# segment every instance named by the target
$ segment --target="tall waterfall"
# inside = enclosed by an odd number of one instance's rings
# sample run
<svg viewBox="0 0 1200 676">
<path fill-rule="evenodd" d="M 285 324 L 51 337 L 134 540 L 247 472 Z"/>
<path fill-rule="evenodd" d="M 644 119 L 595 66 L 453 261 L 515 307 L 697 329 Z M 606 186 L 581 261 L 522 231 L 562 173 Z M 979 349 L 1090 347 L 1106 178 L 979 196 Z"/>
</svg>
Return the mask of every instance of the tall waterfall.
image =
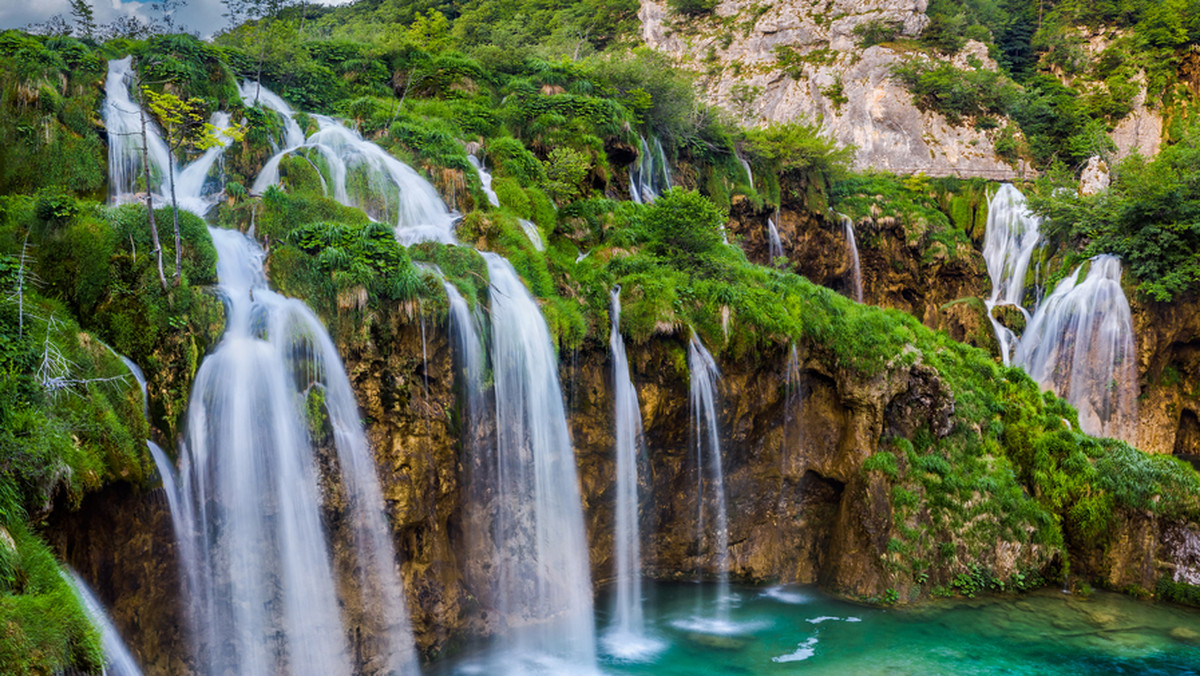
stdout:
<svg viewBox="0 0 1200 676">
<path fill-rule="evenodd" d="M 645 138 L 640 137 L 640 151 L 638 161 L 630 166 L 629 173 L 631 200 L 643 204 L 649 204 L 665 191 L 672 187 L 672 178 L 663 147 L 658 139 L 654 138 L 652 150 Z"/>
<path fill-rule="evenodd" d="M 285 148 L 268 160 L 251 188 L 251 193 L 260 194 L 280 180 L 279 164 L 285 155 L 311 149 L 325 166 L 318 168 L 326 185 L 332 187 L 332 197 L 343 204 L 361 209 L 375 220 L 396 224 L 397 238 L 405 245 L 421 241 L 454 242 L 453 229 L 454 217 L 445 206 L 433 185 L 409 166 L 333 118 L 313 114 L 319 129 L 297 146 Z M 261 102 L 289 118 L 289 107 L 263 87 L 248 83 L 243 85 L 243 89 L 258 88 Z"/>
<path fill-rule="evenodd" d="M 517 219 L 527 237 L 536 250 L 541 251 L 545 251 L 545 245 L 536 224 L 531 221 L 524 219 Z"/>
<path fill-rule="evenodd" d="M 415 653 L 373 459 L 369 453 L 351 388 L 331 338 L 304 303 L 271 292 L 262 268 L 263 252 L 248 238 L 236 232 L 209 229 L 216 251 L 220 290 L 227 303 L 227 329 L 220 345 L 200 366 L 190 401 L 174 515 L 200 669 L 206 673 L 348 674 L 355 668 L 341 609 L 357 602 L 363 633 L 356 638 L 355 652 L 375 667 L 400 673 L 416 673 Z M 128 60 L 111 61 L 105 111 L 110 130 L 138 129 L 138 137 L 118 135 L 117 160 L 110 165 L 116 200 L 132 189 L 140 147 L 140 115 L 128 92 L 130 69 Z M 213 199 L 203 195 L 208 168 L 222 156 L 218 148 L 179 170 L 175 180 L 180 206 L 202 215 Z M 327 504 L 318 484 L 316 443 L 309 425 L 333 443 L 330 462 L 340 473 L 324 486 L 328 493 L 344 497 L 344 508 Z M 322 522 L 326 517 L 340 525 L 350 546 L 333 562 Z M 148 127 L 148 147 L 166 149 L 154 128 Z M 152 156 L 160 186 L 163 166 Z M 154 453 L 157 464 L 169 466 L 161 452 Z"/>
<path fill-rule="evenodd" d="M 617 659 L 629 661 L 646 659 L 663 648 L 662 644 L 646 636 L 642 602 L 640 535 L 638 524 L 639 500 L 639 471 L 644 453 L 641 415 L 637 393 L 631 380 L 624 340 L 620 332 L 620 287 L 611 292 L 610 349 L 612 353 L 615 417 L 616 497 L 614 513 L 615 528 L 614 541 L 616 565 L 616 592 L 612 624 L 604 638 L 605 650 Z"/>
<path fill-rule="evenodd" d="M 992 283 L 991 296 L 985 302 L 989 319 L 995 331 L 1003 363 L 1010 365 L 1018 339 L 1014 332 L 1000 323 L 993 315 L 994 308 L 1003 305 L 1015 305 L 1029 320 L 1029 315 L 1022 305 L 1030 259 L 1040 240 L 1039 220 L 1028 211 L 1024 195 L 1010 184 L 1003 184 L 989 202 L 986 237 L 983 253 Z"/>
<path fill-rule="evenodd" d="M 1089 434 L 1113 437 L 1134 442 L 1137 429 L 1137 397 L 1139 393 L 1135 347 L 1130 308 L 1121 286 L 1121 262 L 1112 255 L 1101 255 L 1090 260 L 1090 269 L 1083 281 L 1078 281 L 1084 265 L 1061 281 L 1050 295 L 1038 308 L 1028 325 L 1016 349 L 1015 362 L 1024 367 L 1041 386 L 1054 391 L 1078 409 L 1080 428 Z"/>
<path fill-rule="evenodd" d="M 103 605 L 82 578 L 73 570 L 63 571 L 63 576 L 69 582 L 92 622 L 99 630 L 105 659 L 104 676 L 141 676 L 142 672 L 140 668 L 113 625 Z"/>
<path fill-rule="evenodd" d="M 858 302 L 863 302 L 864 295 L 861 265 L 855 236 L 853 219 L 844 214 L 839 214 L 844 232 L 848 254 L 851 264 L 851 278 L 853 298 Z"/>
<path fill-rule="evenodd" d="M 324 498 L 318 471 L 318 441 L 309 430 L 324 424 L 305 412 L 306 401 L 322 401 L 332 438 L 340 475 L 323 493 L 343 494 L 353 560 L 346 566 L 359 574 L 352 585 L 363 608 L 363 624 L 371 629 L 360 649 L 378 664 L 403 673 L 415 670 L 415 657 L 374 463 L 368 449 L 351 388 L 334 345 L 317 318 L 303 303 L 270 291 L 262 267 L 263 252 L 248 238 L 237 232 L 211 229 L 218 256 L 218 276 L 229 314 L 225 336 L 198 371 L 188 411 L 186 444 L 181 472 L 185 531 L 193 536 L 181 543 L 200 643 L 198 651 L 209 674 L 244 673 L 342 674 L 354 669 L 339 605 L 339 586 L 322 522 Z"/>
<path fill-rule="evenodd" d="M 694 334 L 689 342 L 688 359 L 690 378 L 691 435 L 697 464 L 698 542 L 702 551 L 707 534 L 712 536 L 709 544 L 717 574 L 717 601 L 715 622 L 728 625 L 729 615 L 729 570 L 728 533 L 724 476 L 716 407 L 717 387 L 720 373 L 713 358 Z"/>
<path fill-rule="evenodd" d="M 491 574 L 493 602 L 512 630 L 496 648 L 495 660 L 507 663 L 511 674 L 544 669 L 547 663 L 559 663 L 552 671 L 587 672 L 595 669 L 595 643 L 592 593 L 578 479 L 558 375 L 558 359 L 539 308 L 510 264 L 497 254 L 483 253 L 490 278 L 492 331 L 491 352 L 494 385 L 497 444 L 493 464 L 482 463 L 472 493 L 492 496 L 496 504 L 485 513 L 496 559 Z"/>
</svg>

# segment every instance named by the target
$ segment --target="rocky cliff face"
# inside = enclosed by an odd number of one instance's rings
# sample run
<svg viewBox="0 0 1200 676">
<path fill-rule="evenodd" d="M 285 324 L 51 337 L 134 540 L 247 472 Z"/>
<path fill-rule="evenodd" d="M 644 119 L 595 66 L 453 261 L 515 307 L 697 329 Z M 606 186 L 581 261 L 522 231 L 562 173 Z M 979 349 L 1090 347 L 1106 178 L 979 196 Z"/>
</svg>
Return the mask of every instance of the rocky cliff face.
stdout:
<svg viewBox="0 0 1200 676">
<path fill-rule="evenodd" d="M 776 0 L 772 2 L 722 0 L 708 18 L 683 17 L 670 11 L 664 1 L 642 0 L 640 14 L 643 40 L 651 47 L 670 55 L 679 65 L 697 72 L 704 98 L 737 114 L 745 123 L 758 124 L 806 119 L 817 122 L 842 144 L 857 147 L 856 167 L 896 172 L 985 177 L 999 180 L 1021 176 L 1025 169 L 1007 165 L 994 154 L 998 130 L 983 131 L 950 124 L 941 114 L 918 110 L 909 91 L 891 77 L 892 69 L 909 56 L 881 44 L 862 49 L 855 28 L 871 22 L 887 22 L 901 27 L 900 35 L 914 38 L 927 25 L 927 0 L 835 0 L 827 3 L 804 0 Z M 997 68 L 982 44 L 971 42 L 957 60 L 975 57 L 989 69 Z"/>
</svg>

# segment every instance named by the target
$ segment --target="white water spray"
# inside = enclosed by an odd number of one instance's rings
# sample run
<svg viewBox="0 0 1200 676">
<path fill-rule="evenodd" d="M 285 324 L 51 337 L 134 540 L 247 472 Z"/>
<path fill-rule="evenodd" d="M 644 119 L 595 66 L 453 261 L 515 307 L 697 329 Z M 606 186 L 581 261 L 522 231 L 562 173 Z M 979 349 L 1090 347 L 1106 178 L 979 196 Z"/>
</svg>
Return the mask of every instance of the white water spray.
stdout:
<svg viewBox="0 0 1200 676">
<path fill-rule="evenodd" d="M 1010 365 L 1018 339 L 1014 332 L 1000 323 L 993 315 L 994 307 L 1010 305 L 1019 309 L 1028 321 L 1029 314 L 1022 305 L 1030 259 L 1040 240 L 1039 220 L 1028 211 L 1025 198 L 1012 184 L 1003 184 L 989 200 L 989 205 L 985 244 L 983 254 L 992 283 L 991 296 L 985 302 L 989 319 L 995 331 L 1003 364 Z"/>
<path fill-rule="evenodd" d="M 1049 297 L 1039 306 L 1018 344 L 1014 359 L 1044 388 L 1052 390 L 1078 408 L 1080 428 L 1088 434 L 1118 438 L 1131 442 L 1136 441 L 1138 389 L 1135 346 L 1130 308 L 1120 284 L 1122 263 L 1115 256 L 1103 255 L 1091 259 L 1087 277 L 1080 283 L 1081 266 L 1059 283 Z"/>
<path fill-rule="evenodd" d="M 855 236 L 853 219 L 844 214 L 839 214 L 843 229 L 847 247 L 847 251 L 851 264 L 852 297 L 859 303 L 863 302 L 864 295 L 861 265 Z"/>
</svg>

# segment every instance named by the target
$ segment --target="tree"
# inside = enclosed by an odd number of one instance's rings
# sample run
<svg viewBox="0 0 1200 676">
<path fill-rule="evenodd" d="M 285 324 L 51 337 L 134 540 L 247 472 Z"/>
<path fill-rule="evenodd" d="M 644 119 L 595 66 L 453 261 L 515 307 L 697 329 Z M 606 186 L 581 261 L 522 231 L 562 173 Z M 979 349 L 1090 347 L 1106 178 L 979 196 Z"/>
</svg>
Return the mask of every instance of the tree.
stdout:
<svg viewBox="0 0 1200 676">
<path fill-rule="evenodd" d="M 266 57 L 269 42 L 262 34 L 270 20 L 278 19 L 282 11 L 287 8 L 298 4 L 298 0 L 221 0 L 226 8 L 225 17 L 229 19 L 231 30 L 244 23 L 255 22 L 254 30 L 259 47 L 259 53 L 257 61 L 256 84 L 255 98 L 257 99 L 261 85 L 262 72 Z"/>
<path fill-rule="evenodd" d="M 75 21 L 76 27 L 76 31 L 80 36 L 94 39 L 97 27 L 94 18 L 94 12 L 93 8 L 88 0 L 70 0 L 71 14 Z"/>
<path fill-rule="evenodd" d="M 228 129 L 219 129 L 204 119 L 205 104 L 203 100 L 194 98 L 184 99 L 169 93 L 157 93 L 148 88 L 143 88 L 148 108 L 161 124 L 169 150 L 168 157 L 169 186 L 172 205 L 175 251 L 174 285 L 178 285 L 181 280 L 181 265 L 182 251 L 176 190 L 175 153 L 181 150 L 202 151 L 222 145 L 222 136 L 233 141 L 242 139 L 243 131 L 240 124 Z"/>
</svg>

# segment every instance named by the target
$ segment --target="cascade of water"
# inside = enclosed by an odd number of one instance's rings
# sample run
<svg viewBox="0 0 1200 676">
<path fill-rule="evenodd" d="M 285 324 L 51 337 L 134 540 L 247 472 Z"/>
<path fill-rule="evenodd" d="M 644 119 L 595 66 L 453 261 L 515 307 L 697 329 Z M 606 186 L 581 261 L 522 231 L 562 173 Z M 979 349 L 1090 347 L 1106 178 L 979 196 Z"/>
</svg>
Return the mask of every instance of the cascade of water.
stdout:
<svg viewBox="0 0 1200 676">
<path fill-rule="evenodd" d="M 739 153 L 738 158 L 742 166 L 746 173 L 747 177 L 748 185 L 753 188 L 754 186 L 754 181 L 751 167 L 748 161 L 743 157 Z"/>
<path fill-rule="evenodd" d="M 561 660 L 572 673 L 595 670 L 593 601 L 579 487 L 558 374 L 558 360 L 542 313 L 509 263 L 497 254 L 483 253 L 489 272 L 492 322 L 491 355 L 494 382 L 497 446 L 493 463 L 482 463 L 473 494 L 494 496 L 495 505 L 486 510 L 497 559 L 491 573 L 494 605 L 513 630 L 497 660 L 514 659 L 513 673 L 528 673 L 531 661 Z"/>
<path fill-rule="evenodd" d="M 134 80 L 132 57 L 109 61 L 106 82 L 106 96 L 102 112 L 108 135 L 108 146 L 110 197 L 113 202 L 129 201 L 137 191 L 137 183 L 142 174 L 143 161 L 141 132 L 142 126 L 141 109 L 130 93 Z M 161 186 L 163 178 L 167 176 L 169 161 L 169 150 L 153 123 L 147 119 L 147 155 L 151 164 L 150 171 L 152 185 L 147 188 L 153 193 L 155 186 Z"/>
<path fill-rule="evenodd" d="M 531 221 L 524 219 L 518 219 L 523 230 L 537 251 L 544 251 L 545 246 L 537 226 Z"/>
<path fill-rule="evenodd" d="M 473 154 L 469 154 L 467 159 L 476 170 L 480 178 L 482 189 L 486 196 L 490 204 L 494 207 L 500 207 L 498 196 L 492 188 L 492 183 L 493 179 L 490 173 L 486 171 L 481 161 Z"/>
<path fill-rule="evenodd" d="M 268 161 L 250 189 L 252 193 L 259 194 L 279 182 L 279 162 L 288 154 L 311 148 L 317 152 L 328 166 L 327 184 L 333 185 L 334 199 L 343 204 L 361 209 L 375 220 L 396 224 L 397 238 L 406 245 L 422 241 L 454 242 L 453 227 L 454 219 L 433 186 L 412 168 L 336 120 L 323 115 L 313 115 L 319 129 L 298 146 L 283 149 Z M 259 97 L 271 93 L 263 87 Z"/>
<path fill-rule="evenodd" d="M 130 56 L 123 59 L 109 61 L 103 115 L 109 138 L 109 169 L 110 195 L 114 204 L 134 200 L 143 165 L 141 110 L 130 94 L 134 79 Z M 206 192 L 210 170 L 221 156 L 229 140 L 222 132 L 229 128 L 228 113 L 217 112 L 210 121 L 218 130 L 217 136 L 221 144 L 206 151 L 192 162 L 182 166 L 174 165 L 177 201 L 181 209 L 203 215 L 215 201 L 214 195 L 220 192 L 220 186 Z M 146 127 L 146 153 L 151 165 L 149 190 L 162 204 L 166 202 L 171 170 L 170 151 L 160 132 L 147 116 Z"/>
<path fill-rule="evenodd" d="M 187 438 L 182 453 L 182 554 L 190 586 L 194 624 L 200 635 L 198 651 L 208 673 L 350 674 L 353 661 L 341 619 L 337 583 L 322 522 L 322 499 L 311 427 L 330 429 L 341 479 L 330 488 L 346 495 L 344 520 L 354 547 L 349 568 L 356 571 L 367 644 L 357 646 L 375 663 L 398 672 L 415 673 L 415 661 L 389 533 L 382 511 L 382 498 L 353 395 L 335 346 L 315 315 L 301 302 L 270 291 L 262 267 L 263 253 L 251 239 L 234 231 L 209 229 L 217 251 L 218 280 L 227 305 L 227 330 L 221 342 L 198 370 L 188 411 Z M 305 414 L 305 402 L 323 402 L 324 413 Z"/>
<path fill-rule="evenodd" d="M 102 604 L 84 580 L 74 571 L 68 569 L 61 574 L 71 585 L 93 624 L 99 629 L 102 647 L 106 662 L 103 672 L 104 676 L 141 676 L 142 672 L 136 661 L 125 645 Z"/>
<path fill-rule="evenodd" d="M 659 140 L 655 137 L 653 153 L 645 138 L 641 136 L 638 162 L 631 164 L 629 172 L 631 200 L 643 204 L 651 203 L 666 190 L 672 186 L 672 179 L 663 148 Z"/>
<path fill-rule="evenodd" d="M 1029 314 L 1022 306 L 1029 263 L 1032 255 L 1040 240 L 1039 221 L 1027 210 L 1025 197 L 1012 184 L 1003 184 L 989 202 L 986 237 L 983 253 L 992 283 L 992 293 L 985 303 L 989 319 L 995 331 L 1003 363 L 1008 366 L 1012 361 L 1012 352 L 1018 341 L 1014 332 L 1000 323 L 993 315 L 994 308 L 1005 304 L 1018 308 L 1029 320 Z"/>
<path fill-rule="evenodd" d="M 851 277 L 853 297 L 857 302 L 863 302 L 863 285 L 861 265 L 855 236 L 853 219 L 844 214 L 838 214 L 843 227 L 848 253 L 851 263 Z"/>
<path fill-rule="evenodd" d="M 716 619 L 720 623 L 728 623 L 729 611 L 729 566 L 727 518 L 723 467 L 716 406 L 717 388 L 720 373 L 713 358 L 694 334 L 689 342 L 688 361 L 690 380 L 691 434 L 696 455 L 698 490 L 698 540 L 702 545 L 710 531 L 713 539 L 710 544 L 718 577 Z M 711 512 L 713 522 L 711 528 L 706 523 L 706 512 Z M 706 510 L 706 502 L 712 505 Z"/>
<path fill-rule="evenodd" d="M 638 499 L 639 469 L 644 455 L 641 414 L 636 390 L 631 381 L 624 340 L 620 333 L 620 287 L 611 292 L 611 313 L 610 348 L 613 359 L 613 372 L 615 417 L 616 503 L 614 513 L 615 527 L 616 591 L 612 624 L 604 639 L 605 651 L 623 661 L 640 661 L 652 656 L 663 647 L 661 643 L 645 636 L 640 563 L 640 535 L 638 525 Z"/>
<path fill-rule="evenodd" d="M 1121 264 L 1117 257 L 1102 254 L 1092 259 L 1085 279 L 1080 283 L 1081 266 L 1059 283 L 1051 294 L 1036 310 L 1016 348 L 1014 361 L 1025 368 L 1040 385 L 1062 396 L 1078 409 L 1080 428 L 1086 433 L 1136 441 L 1138 391 L 1135 347 L 1130 308 L 1120 284 Z"/>
<path fill-rule="evenodd" d="M 285 129 L 283 150 L 299 147 L 305 142 L 305 136 L 299 125 L 294 118 L 295 112 L 280 96 L 257 83 L 249 81 L 243 81 L 239 86 L 239 94 L 245 103 L 265 106 L 279 114 L 284 124 Z"/>
<path fill-rule="evenodd" d="M 773 219 L 768 218 L 767 222 L 768 228 L 768 243 L 769 265 L 775 266 L 778 259 L 783 258 L 785 254 L 779 233 L 775 223 Z"/>
</svg>

